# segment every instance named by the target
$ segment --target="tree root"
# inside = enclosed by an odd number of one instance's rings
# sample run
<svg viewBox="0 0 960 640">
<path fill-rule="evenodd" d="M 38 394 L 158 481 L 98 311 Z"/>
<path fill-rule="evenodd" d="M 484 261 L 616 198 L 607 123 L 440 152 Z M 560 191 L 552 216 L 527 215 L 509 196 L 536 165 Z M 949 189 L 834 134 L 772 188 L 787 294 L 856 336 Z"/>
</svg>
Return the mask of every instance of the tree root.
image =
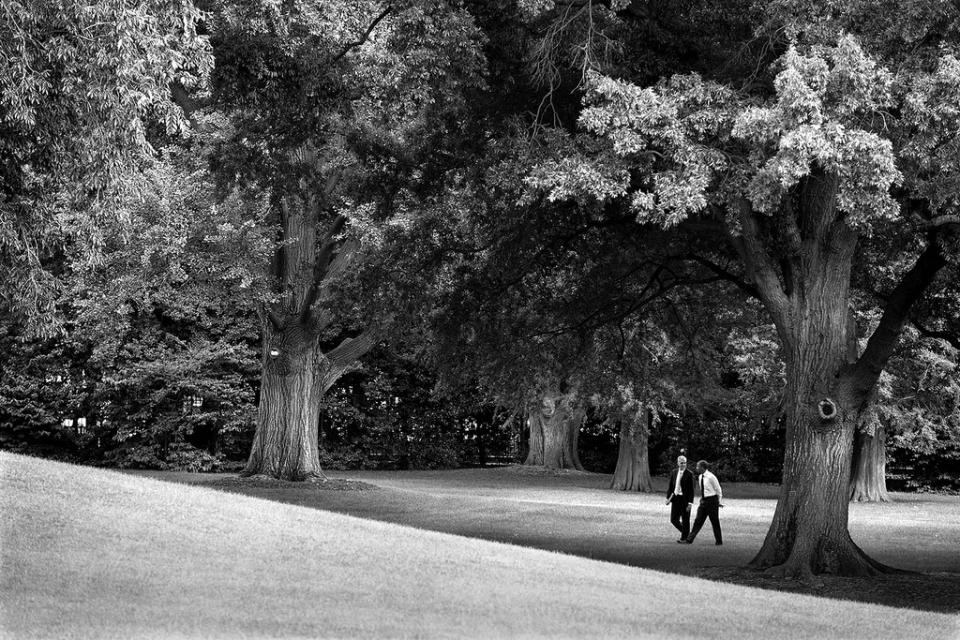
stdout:
<svg viewBox="0 0 960 640">
<path fill-rule="evenodd" d="M 830 552 L 821 548 L 815 551 L 794 549 L 788 558 L 781 563 L 775 564 L 758 556 L 749 565 L 767 578 L 788 579 L 795 579 L 808 586 L 822 586 L 822 582 L 818 581 L 817 575 L 832 575 L 846 577 L 873 577 L 892 574 L 907 575 L 915 572 L 893 568 L 875 560 L 866 554 L 851 540 L 850 547 Z"/>
</svg>

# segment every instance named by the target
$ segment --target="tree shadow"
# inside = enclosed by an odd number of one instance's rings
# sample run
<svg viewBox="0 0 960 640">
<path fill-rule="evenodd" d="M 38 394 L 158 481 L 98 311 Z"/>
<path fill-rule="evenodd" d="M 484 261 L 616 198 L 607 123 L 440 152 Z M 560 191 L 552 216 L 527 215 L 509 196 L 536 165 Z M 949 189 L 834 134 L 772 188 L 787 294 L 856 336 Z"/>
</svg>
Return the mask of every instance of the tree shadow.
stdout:
<svg viewBox="0 0 960 640">
<path fill-rule="evenodd" d="M 865 578 L 847 578 L 820 575 L 813 584 L 794 579 L 774 578 L 746 567 L 756 549 L 737 542 L 717 548 L 707 539 L 694 545 L 677 545 L 672 537 L 640 540 L 640 535 L 622 525 L 630 519 L 625 513 L 614 514 L 617 520 L 601 537 L 597 535 L 597 514 L 586 511 L 578 515 L 556 517 L 551 508 L 540 504 L 504 504 L 504 509 L 479 509 L 475 499 L 452 495 L 436 495 L 381 487 L 354 481 L 339 481 L 322 487 L 316 483 L 255 483 L 180 474 L 165 477 L 157 473 L 158 479 L 204 485 L 215 489 L 283 503 L 440 532 L 556 552 L 625 565 L 752 587 L 829 598 L 951 614 L 960 613 L 960 573 L 907 573 Z"/>
</svg>

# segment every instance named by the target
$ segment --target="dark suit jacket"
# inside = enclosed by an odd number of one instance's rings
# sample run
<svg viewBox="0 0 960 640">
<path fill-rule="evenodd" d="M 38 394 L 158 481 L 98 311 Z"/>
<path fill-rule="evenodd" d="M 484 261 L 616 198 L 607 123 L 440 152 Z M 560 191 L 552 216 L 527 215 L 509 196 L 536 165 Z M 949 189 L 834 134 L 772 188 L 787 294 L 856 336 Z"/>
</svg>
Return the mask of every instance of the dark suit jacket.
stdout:
<svg viewBox="0 0 960 640">
<path fill-rule="evenodd" d="M 686 469 L 680 483 L 682 495 L 679 497 L 688 504 L 694 502 L 694 480 L 693 473 L 688 469 Z M 670 475 L 667 490 L 667 499 L 669 500 L 674 494 L 674 490 L 676 483 L 676 476 L 680 469 L 674 469 Z"/>
</svg>

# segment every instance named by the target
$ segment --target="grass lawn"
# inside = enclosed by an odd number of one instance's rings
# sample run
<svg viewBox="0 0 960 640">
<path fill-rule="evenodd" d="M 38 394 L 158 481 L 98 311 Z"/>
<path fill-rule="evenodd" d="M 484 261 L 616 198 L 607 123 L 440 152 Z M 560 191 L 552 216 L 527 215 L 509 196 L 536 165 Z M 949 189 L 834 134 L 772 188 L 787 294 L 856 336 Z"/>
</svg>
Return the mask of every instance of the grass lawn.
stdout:
<svg viewBox="0 0 960 640">
<path fill-rule="evenodd" d="M 957 638 L 960 634 L 960 616 L 760 590 L 583 557 L 437 532 L 183 484 L 0 453 L 0 635 L 11 638 L 510 637 Z M 565 531 L 599 532 L 615 541 L 592 540 L 602 556 L 621 542 L 634 551 L 656 539 L 660 553 L 675 554 L 673 564 L 704 561 L 723 568 L 725 552 L 738 553 L 740 544 L 677 546 L 653 504 L 659 498 L 602 491 L 596 476 L 536 477 L 509 470 L 422 474 L 353 474 L 379 489 L 342 491 L 265 482 L 244 484 L 242 490 L 341 510 L 393 508 L 387 517 L 410 520 L 421 512 L 423 528 L 443 522 L 506 537 L 512 517 L 519 541 L 567 539 Z M 725 521 L 735 537 L 742 521 L 733 497 Z M 230 478 L 190 475 L 188 479 L 237 488 Z M 748 503 L 766 504 L 767 498 L 744 499 L 743 523 L 750 522 Z M 954 536 L 956 528 L 937 528 Z"/>
<path fill-rule="evenodd" d="M 447 471 L 359 472 L 329 472 L 332 478 L 360 481 L 376 486 L 378 491 L 333 491 L 295 483 L 237 481 L 235 477 L 204 474 L 140 472 L 168 480 L 216 485 L 218 489 L 419 528 L 561 552 L 604 561 L 772 589 L 960 614 L 960 498 L 955 496 L 895 493 L 893 504 L 851 504 L 850 529 L 856 543 L 874 558 L 894 567 L 923 574 L 863 579 L 823 577 L 814 585 L 770 579 L 742 568 L 759 549 L 773 516 L 778 486 L 749 483 L 724 483 L 725 507 L 721 512 L 725 546 L 715 547 L 708 523 L 693 546 L 676 544 L 677 533 L 669 523 L 669 507 L 664 504 L 665 478 L 654 478 L 656 494 L 625 493 L 608 490 L 610 475 L 572 472 L 549 473 L 517 466 Z"/>
</svg>

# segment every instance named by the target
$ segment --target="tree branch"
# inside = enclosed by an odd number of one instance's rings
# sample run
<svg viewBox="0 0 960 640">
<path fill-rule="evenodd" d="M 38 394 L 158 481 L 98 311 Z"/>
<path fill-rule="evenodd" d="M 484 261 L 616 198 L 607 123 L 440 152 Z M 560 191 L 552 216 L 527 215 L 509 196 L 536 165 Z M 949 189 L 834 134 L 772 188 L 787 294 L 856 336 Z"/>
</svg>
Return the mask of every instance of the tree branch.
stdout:
<svg viewBox="0 0 960 640">
<path fill-rule="evenodd" d="M 927 230 L 943 227 L 950 225 L 960 225 L 960 215 L 952 214 L 943 214 L 930 219 L 916 218 L 921 228 Z"/>
<path fill-rule="evenodd" d="M 731 272 L 710 260 L 701 256 L 694 254 L 688 254 L 686 257 L 706 267 L 718 275 L 721 279 L 726 280 L 734 284 L 750 296 L 760 300 L 761 296 L 757 288 L 746 281 L 741 277 Z"/>
<path fill-rule="evenodd" d="M 908 321 L 910 309 L 921 296 L 943 266 L 947 263 L 939 248 L 939 244 L 935 235 L 931 235 L 928 245 L 888 298 L 879 324 L 871 336 L 863 353 L 850 371 L 854 392 L 865 397 L 873 386 L 895 348 L 904 325 Z"/>
<path fill-rule="evenodd" d="M 915 318 L 911 316 L 910 321 L 918 331 L 922 337 L 928 338 L 939 339 L 947 342 L 955 349 L 960 350 L 960 335 L 952 332 L 932 330 L 923 325 Z"/>
<path fill-rule="evenodd" d="M 352 50 L 364 44 L 378 24 L 392 12 L 393 7 L 389 4 L 373 21 L 359 39 L 346 45 L 331 61 L 331 63 L 336 63 Z"/>
<path fill-rule="evenodd" d="M 275 330 L 278 332 L 282 331 L 283 324 L 281 318 L 272 310 L 266 310 L 266 315 L 268 320 Z"/>
<path fill-rule="evenodd" d="M 755 284 L 761 300 L 767 307 L 777 325 L 783 329 L 788 299 L 766 247 L 760 236 L 760 229 L 753 210 L 748 202 L 742 199 L 738 206 L 738 212 L 741 224 L 742 234 L 739 238 L 731 236 L 731 241 L 741 257 L 747 272 Z"/>
<path fill-rule="evenodd" d="M 359 335 L 353 338 L 348 338 L 326 355 L 334 367 L 346 367 L 357 360 L 369 351 L 377 344 L 379 332 L 372 328 L 368 328 Z"/>
<path fill-rule="evenodd" d="M 329 269 L 336 243 L 336 237 L 343 229 L 347 221 L 346 215 L 339 215 L 330 225 L 323 243 L 315 259 L 313 276 L 310 286 L 305 294 L 300 311 L 300 321 L 305 324 L 309 318 L 311 307 L 316 301 L 324 281 L 328 275 Z"/>
</svg>

